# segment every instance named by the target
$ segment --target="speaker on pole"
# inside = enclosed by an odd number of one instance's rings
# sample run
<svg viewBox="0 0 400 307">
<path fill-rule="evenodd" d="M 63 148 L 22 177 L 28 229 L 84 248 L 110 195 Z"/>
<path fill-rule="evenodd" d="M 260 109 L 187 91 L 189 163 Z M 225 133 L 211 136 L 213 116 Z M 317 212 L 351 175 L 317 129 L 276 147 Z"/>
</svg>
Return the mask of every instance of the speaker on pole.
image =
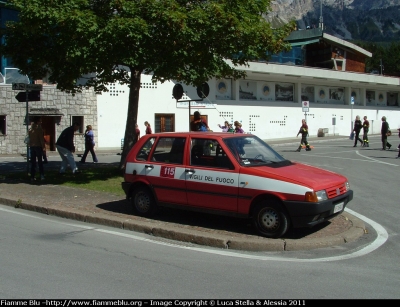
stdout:
<svg viewBox="0 0 400 307">
<path fill-rule="evenodd" d="M 205 98 L 209 95 L 210 89 L 208 83 L 207 84 L 206 82 L 201 85 L 197 87 L 197 95 L 201 98 Z"/>
<path fill-rule="evenodd" d="M 177 100 L 181 99 L 183 95 L 183 88 L 181 84 L 175 84 L 174 88 L 173 86 L 173 92 L 172 90 L 173 97 Z"/>
</svg>

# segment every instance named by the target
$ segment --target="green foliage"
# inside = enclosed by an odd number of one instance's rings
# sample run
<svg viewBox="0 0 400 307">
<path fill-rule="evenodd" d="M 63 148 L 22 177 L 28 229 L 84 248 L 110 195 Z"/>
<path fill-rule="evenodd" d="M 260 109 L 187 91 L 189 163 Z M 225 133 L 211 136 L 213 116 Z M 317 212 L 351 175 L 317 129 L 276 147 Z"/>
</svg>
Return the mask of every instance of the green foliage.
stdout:
<svg viewBox="0 0 400 307">
<path fill-rule="evenodd" d="M 109 193 L 122 196 L 124 195 L 121 185 L 123 178 L 121 170 L 117 167 L 113 166 L 99 166 L 97 167 L 84 168 L 81 173 L 77 175 L 67 172 L 64 176 L 60 176 L 58 169 L 48 170 L 47 169 L 45 174 L 47 180 L 43 181 L 38 181 L 33 184 L 43 184 L 62 185 L 71 187 L 80 188 L 96 191 Z M 30 182 L 30 176 L 28 176 L 24 170 L 20 172 L 8 173 L 5 176 L 4 181 Z"/>
<path fill-rule="evenodd" d="M 154 79 L 160 81 L 173 79 L 198 86 L 212 77 L 242 77 L 244 72 L 231 67 L 225 60 L 230 59 L 236 65 L 244 65 L 251 59 L 265 57 L 266 50 L 274 52 L 288 47 L 283 40 L 293 28 L 293 24 L 284 25 L 274 31 L 262 16 L 269 11 L 270 0 L 251 1 L 247 0 L 192 1 L 172 0 L 166 1 L 152 0 L 120 1 L 106 0 L 101 1 L 87 0 L 9 0 L 20 12 L 20 21 L 8 24 L 5 32 L 6 44 L 2 50 L 6 56 L 12 57 L 14 63 L 22 72 L 34 79 L 39 79 L 48 74 L 50 81 L 56 83 L 59 89 L 74 92 L 81 90 L 82 86 L 75 82 L 80 76 L 94 72 L 99 73 L 96 77 L 89 80 L 88 85 L 94 87 L 97 92 L 107 90 L 105 85 L 118 81 L 130 84 L 131 80 L 125 69 L 121 69 L 120 65 L 127 66 L 133 70 L 153 73 Z M 231 56 L 240 50 L 245 56 L 236 59 Z"/>
<path fill-rule="evenodd" d="M 0 53 L 12 58 L 13 63 L 20 71 L 33 79 L 40 79 L 47 75 L 50 82 L 56 83 L 58 89 L 75 94 L 86 87 L 92 87 L 97 92 L 108 91 L 107 84 L 118 82 L 129 85 L 130 90 L 124 148 L 121 157 L 121 166 L 129 150 L 136 141 L 134 130 L 137 119 L 141 72 L 151 73 L 154 81 L 174 80 L 197 86 L 214 77 L 229 77 L 235 79 L 245 77 L 245 72 L 239 68 L 254 59 L 266 58 L 266 52 L 273 54 L 291 48 L 284 40 L 294 28 L 294 21 L 273 30 L 264 17 L 270 10 L 270 0 L 212 0 L 208 1 L 194 0 L 51 0 L 9 0 L 10 4 L 20 11 L 20 22 L 8 23 L 5 32 L 6 44 L 0 48 Z M 96 77 L 88 77 L 87 82 L 84 86 L 77 83 L 77 78 L 97 72 Z M 240 57 L 233 57 L 238 52 L 242 53 Z"/>
<path fill-rule="evenodd" d="M 393 42 L 389 44 L 387 43 L 356 42 L 354 42 L 362 48 L 372 53 L 372 58 L 368 58 L 366 61 L 366 72 L 376 71 L 380 74 L 382 70 L 382 75 L 391 76 L 400 76 L 400 43 Z"/>
</svg>

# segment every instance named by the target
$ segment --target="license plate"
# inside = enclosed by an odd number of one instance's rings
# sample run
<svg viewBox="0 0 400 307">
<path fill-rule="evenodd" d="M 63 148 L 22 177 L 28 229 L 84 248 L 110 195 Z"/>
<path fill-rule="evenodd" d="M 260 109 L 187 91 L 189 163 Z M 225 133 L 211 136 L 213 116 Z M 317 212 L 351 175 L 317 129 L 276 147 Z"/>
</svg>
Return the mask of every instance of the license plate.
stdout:
<svg viewBox="0 0 400 307">
<path fill-rule="evenodd" d="M 338 204 L 337 203 L 334 207 L 334 209 L 333 213 L 336 213 L 342 210 L 343 210 L 344 203 L 343 202 Z"/>
</svg>

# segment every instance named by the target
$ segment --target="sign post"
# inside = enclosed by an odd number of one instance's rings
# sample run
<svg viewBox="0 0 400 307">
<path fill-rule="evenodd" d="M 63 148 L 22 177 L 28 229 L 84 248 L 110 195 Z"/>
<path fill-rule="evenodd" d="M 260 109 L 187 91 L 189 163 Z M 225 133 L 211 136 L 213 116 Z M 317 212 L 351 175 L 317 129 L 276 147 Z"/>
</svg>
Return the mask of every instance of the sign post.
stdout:
<svg viewBox="0 0 400 307">
<path fill-rule="evenodd" d="M 20 92 L 14 97 L 20 102 L 26 101 L 26 114 L 25 118 L 26 122 L 26 134 L 30 133 L 29 132 L 29 99 L 31 99 L 31 101 L 40 101 L 40 92 L 43 88 L 42 84 L 36 84 L 16 83 L 12 83 L 12 89 L 15 90 L 22 90 L 26 92 Z M 27 153 L 26 157 L 27 161 L 27 173 L 29 173 L 29 158 L 30 160 L 29 144 L 27 144 Z"/>
<path fill-rule="evenodd" d="M 209 93 L 209 87 L 207 83 L 205 83 L 198 87 L 197 88 L 197 92 L 198 96 L 202 99 L 199 99 L 179 100 L 182 98 L 184 90 L 181 84 L 176 84 L 173 88 L 173 93 L 172 91 L 173 96 L 176 100 L 177 104 L 177 107 L 186 107 L 186 102 L 188 107 L 189 113 L 189 131 L 191 131 L 190 122 L 191 110 L 192 102 L 196 104 L 198 103 L 196 102 L 203 102 L 203 99 L 207 97 Z M 213 107 L 214 108 L 213 104 L 205 104 L 203 103 L 199 106 L 200 105 L 195 105 L 196 107 L 205 107 L 209 105 Z"/>
<path fill-rule="evenodd" d="M 305 116 L 305 120 L 307 123 L 307 112 L 309 112 L 309 101 L 302 101 L 302 111 L 304 112 Z"/>
<path fill-rule="evenodd" d="M 353 131 L 353 112 L 354 98 L 355 97 L 351 96 L 351 131 Z"/>
</svg>

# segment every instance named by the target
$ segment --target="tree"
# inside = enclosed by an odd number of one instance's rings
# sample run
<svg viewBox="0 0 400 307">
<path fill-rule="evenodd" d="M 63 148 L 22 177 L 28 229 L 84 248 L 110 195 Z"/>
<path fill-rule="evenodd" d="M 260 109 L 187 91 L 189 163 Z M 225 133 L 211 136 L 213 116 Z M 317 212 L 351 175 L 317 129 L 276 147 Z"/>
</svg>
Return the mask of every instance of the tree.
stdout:
<svg viewBox="0 0 400 307">
<path fill-rule="evenodd" d="M 359 43 L 358 45 L 372 53 L 372 57 L 366 60 L 366 72 L 376 71 L 380 74 L 388 76 L 400 76 L 400 43 L 392 42 L 389 44 L 368 42 L 364 43 Z"/>
<path fill-rule="evenodd" d="M 118 82 L 130 86 L 128 110 L 121 162 L 121 167 L 128 152 L 135 142 L 135 125 L 137 121 L 141 72 L 152 74 L 153 81 L 173 80 L 195 86 L 200 85 L 214 77 L 221 77 L 237 79 L 245 77 L 245 72 L 239 68 L 254 59 L 268 59 L 267 55 L 289 50 L 290 46 L 284 40 L 294 28 L 294 21 L 274 30 L 264 17 L 270 12 L 270 0 L 119 0 L 10 0 L 9 4 L 19 11 L 19 21 L 7 24 L 3 34 L 6 42 L 0 49 L 2 54 L 11 58 L 15 67 L 33 79 L 41 79 L 45 76 L 61 90 L 73 94 L 81 91 L 85 88 L 91 87 L 97 92 L 107 91 L 107 84 Z M 86 85 L 78 85 L 77 80 L 80 76 L 96 73 L 94 77 L 88 77 Z"/>
</svg>

